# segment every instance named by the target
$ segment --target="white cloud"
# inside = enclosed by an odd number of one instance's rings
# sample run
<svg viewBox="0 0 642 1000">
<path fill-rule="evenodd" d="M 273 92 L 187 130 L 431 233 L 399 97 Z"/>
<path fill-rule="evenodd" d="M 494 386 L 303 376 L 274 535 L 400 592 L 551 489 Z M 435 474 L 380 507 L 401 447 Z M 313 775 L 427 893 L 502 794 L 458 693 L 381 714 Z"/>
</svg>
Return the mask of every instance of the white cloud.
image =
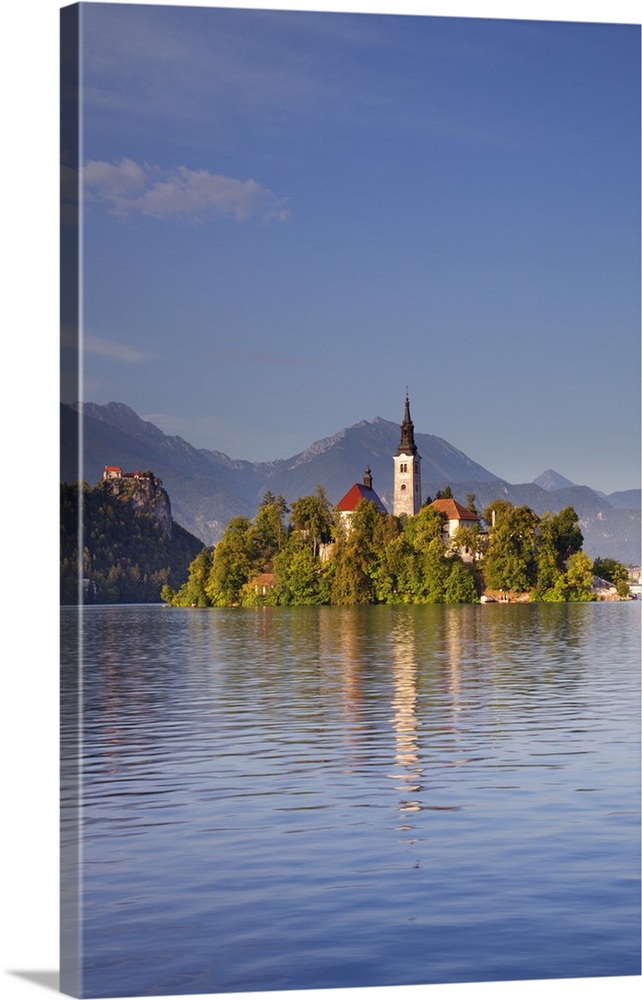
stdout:
<svg viewBox="0 0 642 1000">
<path fill-rule="evenodd" d="M 130 197 L 145 188 L 147 180 L 144 169 L 128 158 L 124 158 L 118 166 L 102 161 L 89 161 L 85 166 L 83 172 L 83 181 L 85 186 L 94 191 L 98 192 L 102 199 L 116 201 L 122 198 Z"/>
<path fill-rule="evenodd" d="M 272 364 L 291 366 L 315 366 L 320 363 L 316 360 L 269 352 L 233 350 L 218 351 L 210 355 L 211 360 L 222 363 L 243 364 L 249 363 Z"/>
<path fill-rule="evenodd" d="M 153 355 L 121 343 L 107 340 L 91 332 L 86 332 L 83 338 L 82 345 L 86 353 L 97 355 L 128 364 L 140 364 L 152 359 Z"/>
<path fill-rule="evenodd" d="M 213 217 L 231 216 L 239 222 L 253 217 L 263 221 L 285 221 L 289 216 L 286 199 L 279 199 L 270 191 L 251 179 L 242 181 L 202 170 L 191 170 L 182 166 L 165 173 L 160 168 L 140 165 L 125 157 L 118 165 L 96 160 L 88 161 L 82 172 L 85 197 L 100 201 L 110 206 L 114 213 L 124 217 L 138 214 L 158 219 L 184 219 L 202 223 Z"/>
</svg>

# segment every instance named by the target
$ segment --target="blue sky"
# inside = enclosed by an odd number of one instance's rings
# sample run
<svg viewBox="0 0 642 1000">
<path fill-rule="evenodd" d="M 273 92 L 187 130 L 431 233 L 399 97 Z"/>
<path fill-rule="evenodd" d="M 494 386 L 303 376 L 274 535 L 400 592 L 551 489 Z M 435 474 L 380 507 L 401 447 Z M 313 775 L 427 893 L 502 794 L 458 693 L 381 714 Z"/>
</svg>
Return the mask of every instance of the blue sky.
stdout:
<svg viewBox="0 0 642 1000">
<path fill-rule="evenodd" d="M 90 3 L 83 12 L 84 359 L 82 398 L 96 402 L 123 401 L 167 432 L 240 459 L 267 460 L 293 455 L 314 441 L 363 419 L 401 420 L 407 385 L 416 430 L 439 435 L 506 480 L 528 482 L 548 467 L 606 492 L 639 486 L 640 262 L 640 25 L 154 6 Z"/>
</svg>

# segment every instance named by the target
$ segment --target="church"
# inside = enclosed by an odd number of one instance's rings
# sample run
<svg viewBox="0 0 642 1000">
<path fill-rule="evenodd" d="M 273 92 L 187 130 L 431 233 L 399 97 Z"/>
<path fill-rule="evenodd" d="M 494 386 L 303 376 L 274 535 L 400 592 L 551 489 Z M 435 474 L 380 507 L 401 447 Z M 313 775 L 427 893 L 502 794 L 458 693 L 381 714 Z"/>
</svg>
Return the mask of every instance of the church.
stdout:
<svg viewBox="0 0 642 1000">
<path fill-rule="evenodd" d="M 409 397 L 406 393 L 404 414 L 399 445 L 394 457 L 393 515 L 397 516 L 404 514 L 411 516 L 417 514 L 421 506 L 421 478 L 420 469 L 421 459 L 414 438 L 414 426 L 410 414 Z M 372 500 L 380 511 L 388 513 L 385 507 L 373 488 L 371 469 L 367 467 L 364 474 L 363 483 L 355 483 L 336 505 L 336 509 L 340 512 L 345 522 L 349 523 L 351 516 L 361 499 Z"/>
<path fill-rule="evenodd" d="M 422 505 L 421 480 L 421 460 L 414 436 L 414 425 L 411 418 L 409 398 L 406 394 L 400 441 L 394 457 L 393 514 L 397 516 L 404 515 L 411 517 L 418 513 Z M 432 502 L 431 506 L 438 510 L 443 519 L 442 538 L 447 545 L 459 527 L 472 528 L 480 523 L 480 517 L 453 499 L 440 499 Z M 364 472 L 363 483 L 355 483 L 336 506 L 347 527 L 360 499 L 372 500 L 381 512 L 389 513 L 374 489 L 371 471 L 369 465 Z M 466 552 L 462 557 L 468 559 L 470 554 Z"/>
<path fill-rule="evenodd" d="M 372 501 L 380 512 L 387 514 L 387 510 L 381 500 L 372 487 L 372 474 L 369 466 L 366 466 L 362 483 L 355 483 L 339 502 L 336 506 L 336 510 L 340 513 L 345 524 L 348 528 L 351 517 L 355 510 L 359 502 L 363 499 Z"/>
</svg>

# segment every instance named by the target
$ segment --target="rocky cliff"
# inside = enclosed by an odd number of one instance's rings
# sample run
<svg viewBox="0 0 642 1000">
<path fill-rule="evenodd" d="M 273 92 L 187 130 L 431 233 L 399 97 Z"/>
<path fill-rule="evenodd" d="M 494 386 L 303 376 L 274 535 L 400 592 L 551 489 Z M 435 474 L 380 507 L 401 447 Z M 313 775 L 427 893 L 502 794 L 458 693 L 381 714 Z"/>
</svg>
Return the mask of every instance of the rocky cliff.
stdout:
<svg viewBox="0 0 642 1000">
<path fill-rule="evenodd" d="M 150 471 L 116 476 L 112 478 L 107 478 L 102 481 L 103 488 L 121 501 L 128 501 L 135 511 L 152 515 L 159 524 L 163 533 L 168 539 L 172 538 L 173 525 L 170 499 L 168 494 L 162 486 L 161 481 Z"/>
</svg>

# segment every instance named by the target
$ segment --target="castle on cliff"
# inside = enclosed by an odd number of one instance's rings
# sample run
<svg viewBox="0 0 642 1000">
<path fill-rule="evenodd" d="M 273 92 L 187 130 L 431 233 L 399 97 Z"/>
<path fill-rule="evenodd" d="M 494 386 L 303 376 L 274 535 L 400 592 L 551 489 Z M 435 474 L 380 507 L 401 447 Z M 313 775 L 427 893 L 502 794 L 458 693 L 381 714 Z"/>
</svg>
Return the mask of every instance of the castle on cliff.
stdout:
<svg viewBox="0 0 642 1000">
<path fill-rule="evenodd" d="M 150 471 L 123 472 L 120 467 L 108 465 L 103 468 L 102 481 L 109 489 L 114 496 L 130 502 L 135 509 L 151 514 L 159 523 L 164 533 L 170 538 L 172 537 L 172 519 L 170 499 L 162 485 L 161 480 Z"/>
</svg>

